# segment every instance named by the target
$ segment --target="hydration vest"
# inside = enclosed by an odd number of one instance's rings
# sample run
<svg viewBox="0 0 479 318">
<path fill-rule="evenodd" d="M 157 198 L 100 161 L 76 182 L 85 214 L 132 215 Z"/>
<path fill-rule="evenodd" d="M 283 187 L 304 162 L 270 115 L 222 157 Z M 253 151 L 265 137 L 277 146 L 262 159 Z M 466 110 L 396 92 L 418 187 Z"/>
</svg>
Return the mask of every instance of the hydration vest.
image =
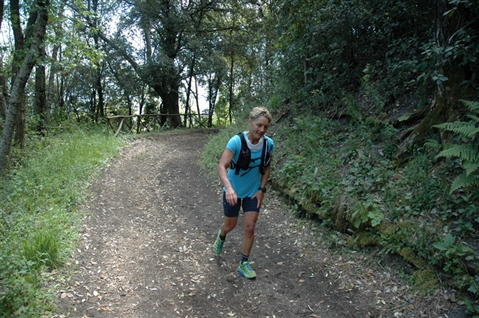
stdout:
<svg viewBox="0 0 479 318">
<path fill-rule="evenodd" d="M 240 170 L 249 170 L 249 165 L 251 161 L 251 151 L 248 146 L 244 136 L 243 132 L 241 132 L 237 135 L 239 135 L 241 142 L 241 150 L 237 161 L 235 164 L 232 160 L 230 167 L 235 170 L 235 174 L 238 175 Z M 263 136 L 263 145 L 261 157 L 261 162 L 259 168 L 262 175 L 264 174 L 264 167 L 269 166 L 271 157 L 271 153 L 267 150 L 267 140 L 266 136 Z"/>
</svg>

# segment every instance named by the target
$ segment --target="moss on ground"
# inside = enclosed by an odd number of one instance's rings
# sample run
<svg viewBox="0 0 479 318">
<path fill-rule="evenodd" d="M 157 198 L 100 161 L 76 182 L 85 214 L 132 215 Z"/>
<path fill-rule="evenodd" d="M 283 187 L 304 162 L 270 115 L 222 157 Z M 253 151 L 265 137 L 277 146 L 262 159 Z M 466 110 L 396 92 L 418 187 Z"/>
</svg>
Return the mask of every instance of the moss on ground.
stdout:
<svg viewBox="0 0 479 318">
<path fill-rule="evenodd" d="M 419 291 L 423 294 L 430 294 L 440 287 L 440 285 L 435 272 L 432 268 L 426 268 L 428 269 L 415 271 L 413 274 L 413 280 L 415 285 Z"/>
</svg>

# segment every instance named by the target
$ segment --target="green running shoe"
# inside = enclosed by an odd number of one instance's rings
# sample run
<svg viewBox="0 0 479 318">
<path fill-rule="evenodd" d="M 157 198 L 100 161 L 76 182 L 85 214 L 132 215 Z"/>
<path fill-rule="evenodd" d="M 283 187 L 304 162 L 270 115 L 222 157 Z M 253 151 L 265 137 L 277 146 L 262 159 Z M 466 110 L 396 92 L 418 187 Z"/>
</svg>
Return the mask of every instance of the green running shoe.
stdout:
<svg viewBox="0 0 479 318">
<path fill-rule="evenodd" d="M 224 240 L 221 240 L 220 237 L 221 230 L 218 230 L 218 232 L 216 240 L 215 240 L 213 248 L 215 253 L 218 255 L 222 252 L 223 247 L 224 243 Z"/>
<path fill-rule="evenodd" d="M 250 263 L 247 261 L 243 262 L 240 262 L 240 264 L 238 268 L 238 272 L 243 276 L 246 278 L 251 279 L 256 278 L 256 274 L 254 270 L 251 267 Z"/>
</svg>

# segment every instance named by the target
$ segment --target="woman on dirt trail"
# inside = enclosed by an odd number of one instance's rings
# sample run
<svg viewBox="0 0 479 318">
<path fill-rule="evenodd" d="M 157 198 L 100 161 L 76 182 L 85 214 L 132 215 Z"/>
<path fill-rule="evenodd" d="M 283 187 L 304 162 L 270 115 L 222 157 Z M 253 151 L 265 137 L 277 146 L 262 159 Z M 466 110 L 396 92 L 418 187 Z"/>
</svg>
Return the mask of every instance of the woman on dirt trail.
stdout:
<svg viewBox="0 0 479 318">
<path fill-rule="evenodd" d="M 255 227 L 264 197 L 271 167 L 270 163 L 274 147 L 274 141 L 265 135 L 272 120 L 270 112 L 265 107 L 255 107 L 251 112 L 248 120 L 249 130 L 232 137 L 227 144 L 218 165 L 218 173 L 221 181 L 224 186 L 223 200 L 224 214 L 224 220 L 214 244 L 214 251 L 218 256 L 222 251 L 227 233 L 233 230 L 237 224 L 239 212 L 242 206 L 244 217 L 244 233 L 242 245 L 242 257 L 237 271 L 246 278 L 253 279 L 256 275 L 248 260 L 253 244 Z"/>
</svg>

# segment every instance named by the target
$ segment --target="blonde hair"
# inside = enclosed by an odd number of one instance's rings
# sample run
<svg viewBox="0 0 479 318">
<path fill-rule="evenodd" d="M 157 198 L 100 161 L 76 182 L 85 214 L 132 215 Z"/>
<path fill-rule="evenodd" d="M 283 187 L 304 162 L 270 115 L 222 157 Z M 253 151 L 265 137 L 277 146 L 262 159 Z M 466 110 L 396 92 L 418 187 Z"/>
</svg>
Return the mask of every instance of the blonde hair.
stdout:
<svg viewBox="0 0 479 318">
<path fill-rule="evenodd" d="M 270 113 L 267 108 L 263 107 L 256 107 L 250 112 L 249 119 L 254 120 L 262 116 L 268 119 L 268 120 L 271 124 L 272 119 L 272 115 Z"/>
</svg>

